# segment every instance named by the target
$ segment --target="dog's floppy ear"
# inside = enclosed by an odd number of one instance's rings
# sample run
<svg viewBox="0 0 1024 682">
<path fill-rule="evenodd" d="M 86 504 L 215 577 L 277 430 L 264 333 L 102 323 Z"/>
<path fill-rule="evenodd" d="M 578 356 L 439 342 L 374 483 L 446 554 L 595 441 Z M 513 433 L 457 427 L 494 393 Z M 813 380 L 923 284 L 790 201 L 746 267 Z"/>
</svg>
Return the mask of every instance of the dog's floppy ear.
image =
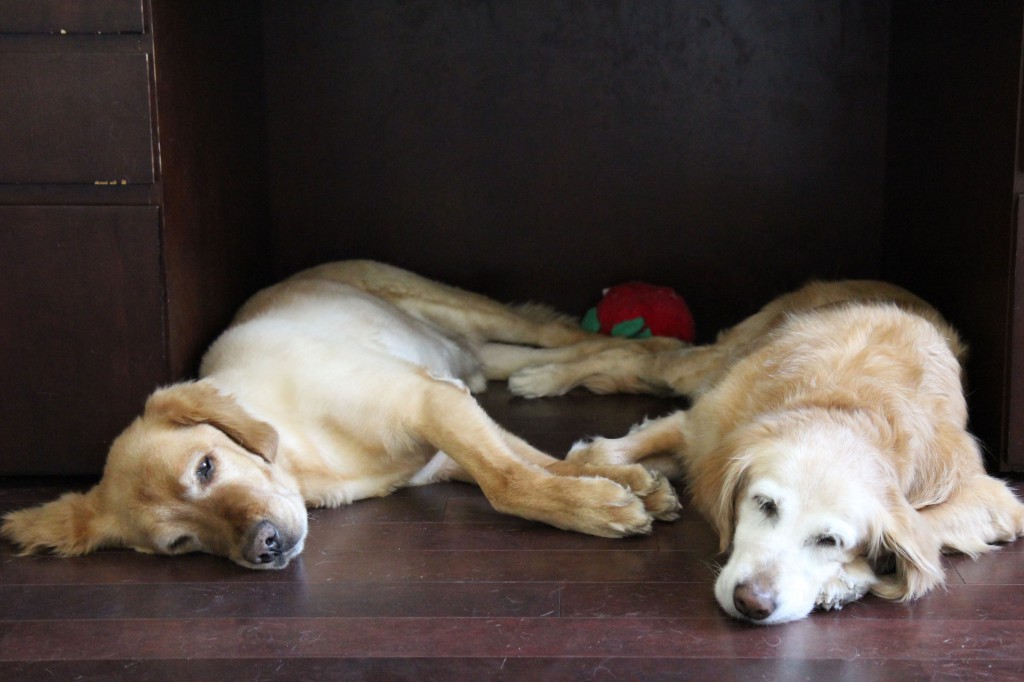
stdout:
<svg viewBox="0 0 1024 682">
<path fill-rule="evenodd" d="M 89 553 L 103 546 L 121 546 L 123 542 L 115 515 L 107 512 L 103 508 L 97 486 L 86 493 L 67 493 L 56 500 L 39 506 L 11 512 L 4 515 L 0 534 L 21 547 L 25 555 L 48 551 L 65 556 L 75 556 Z"/>
<path fill-rule="evenodd" d="M 880 527 L 876 528 L 869 552 L 869 558 L 875 563 L 890 554 L 895 561 L 895 574 L 882 576 L 871 591 L 881 597 L 893 600 L 908 601 L 920 597 L 944 581 L 943 571 L 939 562 L 941 546 L 939 542 L 919 512 L 912 507 L 897 490 L 889 493 Z"/>
<path fill-rule="evenodd" d="M 221 392 L 209 380 L 180 383 L 157 391 L 146 401 L 145 418 L 155 417 L 165 419 L 174 425 L 191 426 L 199 424 L 209 424 L 220 430 L 244 448 L 269 462 L 273 462 L 278 446 L 278 434 L 272 426 L 253 417 L 231 396 Z"/>
<path fill-rule="evenodd" d="M 720 544 L 719 551 L 724 553 L 730 545 L 735 523 L 736 495 L 741 488 L 749 463 L 749 458 L 737 456 L 731 447 L 723 445 L 701 460 L 693 463 L 690 469 L 690 492 L 695 506 L 704 513 L 717 532 Z"/>
</svg>

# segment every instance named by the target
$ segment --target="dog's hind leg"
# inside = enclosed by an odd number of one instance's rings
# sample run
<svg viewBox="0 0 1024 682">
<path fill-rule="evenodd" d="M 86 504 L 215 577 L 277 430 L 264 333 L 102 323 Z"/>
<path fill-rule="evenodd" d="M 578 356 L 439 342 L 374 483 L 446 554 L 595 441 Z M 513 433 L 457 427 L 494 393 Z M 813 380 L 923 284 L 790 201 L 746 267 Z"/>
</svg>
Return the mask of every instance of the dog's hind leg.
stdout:
<svg viewBox="0 0 1024 682">
<path fill-rule="evenodd" d="M 482 490 L 495 509 L 562 528 L 605 537 L 616 537 L 649 532 L 653 519 L 637 496 L 615 481 L 600 477 L 578 477 L 557 475 L 536 462 L 526 461 L 517 454 L 508 434 L 490 419 L 469 393 L 448 382 L 434 380 L 425 375 L 415 390 L 417 409 L 409 427 L 414 434 L 448 455 Z"/>
<path fill-rule="evenodd" d="M 296 277 L 323 278 L 353 286 L 389 302 L 408 313 L 464 337 L 477 346 L 489 341 L 545 347 L 556 347 L 576 343 L 595 336 L 583 330 L 569 317 L 559 314 L 549 307 L 537 304 L 505 305 L 482 295 L 438 282 L 387 264 L 363 260 L 333 262 L 301 273 Z"/>
<path fill-rule="evenodd" d="M 569 347 L 550 350 L 521 349 L 486 346 L 480 355 L 489 378 L 508 378 L 511 393 L 527 397 L 561 395 L 579 386 L 599 394 L 623 393 L 690 396 L 698 392 L 722 367 L 722 352 L 717 346 L 682 347 L 675 339 L 656 338 L 600 344 L 588 342 Z"/>
<path fill-rule="evenodd" d="M 679 353 L 682 345 L 678 340 L 664 337 L 632 340 L 603 337 L 594 337 L 576 344 L 554 348 L 541 348 L 492 343 L 484 345 L 477 352 L 488 379 L 508 379 L 511 392 L 526 397 L 561 395 L 578 386 L 583 386 L 596 393 L 640 393 L 669 394 L 674 391 L 662 381 L 663 366 Z"/>
</svg>

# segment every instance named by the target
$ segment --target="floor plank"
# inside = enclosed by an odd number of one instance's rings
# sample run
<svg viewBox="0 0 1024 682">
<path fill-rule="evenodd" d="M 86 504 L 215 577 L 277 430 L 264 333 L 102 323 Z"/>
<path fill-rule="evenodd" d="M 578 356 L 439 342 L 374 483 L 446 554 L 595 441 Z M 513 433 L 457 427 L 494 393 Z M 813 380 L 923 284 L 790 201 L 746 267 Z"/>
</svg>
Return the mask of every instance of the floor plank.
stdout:
<svg viewBox="0 0 1024 682">
<path fill-rule="evenodd" d="M 0 622 L 0 636 L 5 644 L 0 660 L 120 659 L 129 651 L 134 658 L 371 657 L 432 657 L 441 652 L 450 657 L 616 657 L 741 658 L 815 660 L 890 659 L 944 661 L 1019 661 L 1024 647 L 1024 622 L 1017 620 L 926 620 L 839 618 L 816 618 L 770 627 L 755 627 L 721 618 L 521 618 L 517 617 L 423 618 L 401 616 L 384 618 L 355 617 L 126 619 Z"/>
<path fill-rule="evenodd" d="M 275 658 L 183 660 L 65 661 L 14 664 L 8 669 L 13 678 L 30 682 L 38 680 L 73 679 L 87 682 L 127 678 L 144 682 L 178 682 L 182 679 L 212 680 L 217 679 L 248 680 L 282 679 L 299 682 L 341 679 L 404 682 L 450 682 L 454 680 L 643 680 L 651 682 L 692 680 L 834 680 L 838 682 L 899 682 L 915 679 L 928 679 L 937 674 L 959 679 L 970 679 L 969 671 L 958 664 L 943 665 L 915 661 L 873 660 L 869 661 L 724 659 L 634 658 L 512 658 L 506 657 L 428 658 L 360 658 Z M 1013 679 L 1021 674 L 1021 667 L 1001 662 L 985 664 L 985 674 L 976 679 Z"/>
</svg>

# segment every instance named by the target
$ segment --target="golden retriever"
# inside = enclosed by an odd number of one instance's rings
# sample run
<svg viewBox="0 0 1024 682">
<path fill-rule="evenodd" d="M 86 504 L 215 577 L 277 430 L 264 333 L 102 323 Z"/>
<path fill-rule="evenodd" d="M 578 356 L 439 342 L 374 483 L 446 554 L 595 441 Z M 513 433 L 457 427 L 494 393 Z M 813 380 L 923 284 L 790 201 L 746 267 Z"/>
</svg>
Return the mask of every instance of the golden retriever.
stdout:
<svg viewBox="0 0 1024 682">
<path fill-rule="evenodd" d="M 512 354 L 502 360 L 514 392 L 532 396 L 562 393 L 580 384 L 598 392 L 673 392 L 695 397 L 692 408 L 637 426 L 625 437 L 577 444 L 567 459 L 608 466 L 641 463 L 670 477 L 686 477 L 696 506 L 717 529 L 722 551 L 732 550 L 716 581 L 714 594 L 724 611 L 737 618 L 767 625 L 802 618 L 816 608 L 838 608 L 870 591 L 886 599 L 911 600 L 943 582 L 940 550 L 976 555 L 1024 534 L 1024 507 L 1001 481 L 986 475 L 978 444 L 966 430 L 967 416 L 959 360 L 965 349 L 952 328 L 931 307 L 902 289 L 878 282 L 815 283 L 776 300 L 707 346 L 663 352 L 623 346 L 581 357 L 570 349 L 539 350 L 530 357 Z"/>
<path fill-rule="evenodd" d="M 518 343 L 544 347 L 576 343 L 590 336 L 552 313 L 535 306 L 515 308 L 378 263 L 355 261 L 321 265 L 255 294 L 205 354 L 198 379 L 159 389 L 147 400 L 144 411 L 111 445 L 101 481 L 85 494 L 71 493 L 45 505 L 6 514 L 1 533 L 28 552 L 50 550 L 63 555 L 80 555 L 102 547 L 126 547 L 149 553 L 172 554 L 201 551 L 224 556 L 248 568 L 280 569 L 301 552 L 307 531 L 306 506 L 334 506 L 373 496 L 383 496 L 400 487 L 456 478 L 476 482 L 496 509 L 570 530 L 610 537 L 650 532 L 652 519 L 675 519 L 679 504 L 668 481 L 638 465 L 604 467 L 552 459 L 495 425 L 469 393 L 485 389 L 487 377 L 504 378 L 481 361 L 480 351 L 493 340 L 503 344 L 487 354 L 500 359 Z"/>
</svg>

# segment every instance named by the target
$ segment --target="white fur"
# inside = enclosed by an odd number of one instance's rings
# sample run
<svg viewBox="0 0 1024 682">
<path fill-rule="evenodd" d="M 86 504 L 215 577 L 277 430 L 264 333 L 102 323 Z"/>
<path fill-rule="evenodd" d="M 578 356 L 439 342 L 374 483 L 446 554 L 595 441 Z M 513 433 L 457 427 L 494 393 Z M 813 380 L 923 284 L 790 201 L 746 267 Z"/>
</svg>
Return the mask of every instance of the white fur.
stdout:
<svg viewBox="0 0 1024 682">
<path fill-rule="evenodd" d="M 734 596 L 738 584 L 754 583 L 774 596 L 775 607 L 771 614 L 758 622 L 768 625 L 804 617 L 816 606 L 837 608 L 864 595 L 877 580 L 862 557 L 880 509 L 873 493 L 884 473 L 865 466 L 859 452 L 871 446 L 846 429 L 835 429 L 826 424 L 811 424 L 808 429 L 784 441 L 767 443 L 763 452 L 749 454 L 748 484 L 737 497 L 731 554 L 715 582 L 715 597 L 725 611 L 737 618 L 747 618 L 736 606 Z M 836 546 L 820 545 L 820 538 L 833 538 Z M 824 449 L 831 453 L 827 462 L 816 454 Z M 764 512 L 769 503 L 774 515 Z"/>
</svg>

